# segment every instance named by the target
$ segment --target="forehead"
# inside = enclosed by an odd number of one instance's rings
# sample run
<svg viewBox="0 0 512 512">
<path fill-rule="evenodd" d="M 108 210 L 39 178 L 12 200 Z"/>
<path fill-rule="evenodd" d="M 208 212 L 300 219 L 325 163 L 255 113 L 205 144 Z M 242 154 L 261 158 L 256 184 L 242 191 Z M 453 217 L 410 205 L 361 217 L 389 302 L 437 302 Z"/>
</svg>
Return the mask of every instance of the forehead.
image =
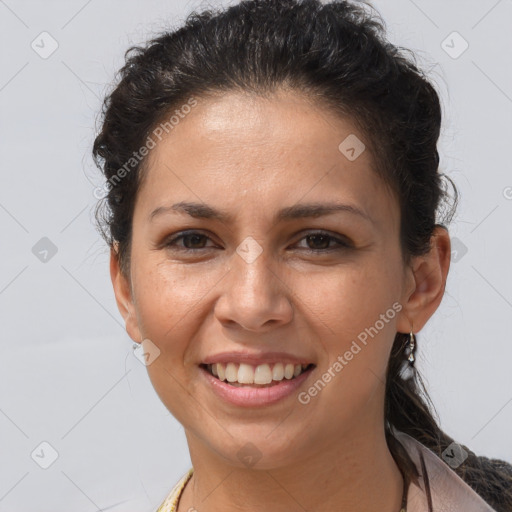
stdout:
<svg viewBox="0 0 512 512">
<path fill-rule="evenodd" d="M 384 209 L 396 215 L 394 200 L 373 168 L 373 158 L 363 136 L 349 118 L 344 119 L 315 104 L 305 96 L 289 91 L 281 91 L 267 97 L 231 92 L 213 97 L 196 97 L 197 105 L 168 131 L 149 153 L 146 164 L 146 175 L 138 194 L 136 211 L 148 213 L 156 206 L 186 200 L 239 209 L 244 204 L 244 211 L 253 212 L 297 202 L 303 198 L 308 201 L 336 200 L 358 204 L 370 215 L 378 218 Z"/>
</svg>

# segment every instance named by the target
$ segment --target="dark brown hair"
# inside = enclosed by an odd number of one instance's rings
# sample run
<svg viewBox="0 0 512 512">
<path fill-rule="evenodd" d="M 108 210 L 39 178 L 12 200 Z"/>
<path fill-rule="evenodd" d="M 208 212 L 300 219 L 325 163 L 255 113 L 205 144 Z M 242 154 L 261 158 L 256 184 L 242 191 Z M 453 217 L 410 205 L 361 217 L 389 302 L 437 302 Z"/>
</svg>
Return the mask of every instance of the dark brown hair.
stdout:
<svg viewBox="0 0 512 512">
<path fill-rule="evenodd" d="M 441 123 L 441 108 L 437 91 L 417 65 L 415 55 L 386 41 L 384 22 L 370 4 L 339 1 L 324 3 L 318 0 L 246 0 L 227 8 L 190 14 L 181 28 L 155 37 L 143 47 L 136 46 L 127 50 L 117 85 L 104 100 L 101 129 L 94 142 L 93 157 L 106 178 L 105 198 L 99 202 L 96 214 L 100 232 L 111 247 L 116 244 L 122 271 L 129 277 L 132 219 L 136 195 L 143 178 L 145 159 L 134 159 L 134 154 L 149 141 L 156 127 L 192 98 L 238 90 L 267 95 L 281 88 L 291 89 L 337 114 L 350 117 L 361 130 L 375 158 L 376 172 L 396 195 L 401 211 L 400 239 L 405 264 L 414 256 L 425 254 L 431 247 L 433 230 L 439 222 L 450 222 L 457 203 L 457 189 L 448 177 L 440 173 L 437 146 Z M 425 387 L 417 370 L 410 379 L 404 379 L 400 373 L 409 334 L 396 333 L 386 377 L 385 413 L 387 441 L 393 455 L 408 478 L 414 480 L 415 472 L 406 454 L 391 433 L 392 428 L 408 433 L 440 456 L 454 440 L 441 430 Z M 512 510 L 512 467 L 501 461 L 475 455 L 468 447 L 463 446 L 470 456 L 454 471 L 499 512 Z M 447 203 L 446 181 L 454 187 L 453 207 L 446 209 L 443 220 L 437 218 Z"/>
</svg>

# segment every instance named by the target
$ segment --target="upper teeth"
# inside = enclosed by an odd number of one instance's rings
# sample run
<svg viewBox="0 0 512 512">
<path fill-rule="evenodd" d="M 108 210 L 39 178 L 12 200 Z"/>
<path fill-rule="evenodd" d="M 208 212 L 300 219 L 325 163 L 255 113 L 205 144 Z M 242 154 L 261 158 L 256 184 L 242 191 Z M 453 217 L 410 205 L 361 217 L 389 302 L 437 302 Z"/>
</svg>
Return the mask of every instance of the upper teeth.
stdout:
<svg viewBox="0 0 512 512">
<path fill-rule="evenodd" d="M 239 364 L 230 362 L 231 363 L 218 363 L 207 366 L 212 374 L 218 377 L 221 381 L 236 382 L 243 384 L 269 384 L 273 380 L 280 381 L 284 378 L 291 379 L 301 374 L 304 369 L 309 365 L 294 364 L 288 363 L 263 364 L 255 366 L 243 363 Z"/>
</svg>

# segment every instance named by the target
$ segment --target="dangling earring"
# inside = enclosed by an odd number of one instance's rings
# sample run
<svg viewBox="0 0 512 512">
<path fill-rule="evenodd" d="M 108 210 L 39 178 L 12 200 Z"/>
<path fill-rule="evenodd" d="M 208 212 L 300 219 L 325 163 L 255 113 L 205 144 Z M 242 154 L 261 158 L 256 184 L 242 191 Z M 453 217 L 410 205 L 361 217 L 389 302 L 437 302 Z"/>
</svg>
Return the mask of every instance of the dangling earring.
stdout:
<svg viewBox="0 0 512 512">
<path fill-rule="evenodd" d="M 402 379 L 407 380 L 411 378 L 414 374 L 415 367 L 414 365 L 415 361 L 415 357 L 414 353 L 416 348 L 416 343 L 415 336 L 413 332 L 413 328 L 411 324 L 411 330 L 409 334 L 409 340 L 405 348 L 405 352 L 406 358 L 402 362 L 401 367 L 399 372 Z"/>
<path fill-rule="evenodd" d="M 415 336 L 412 330 L 412 326 L 411 325 L 411 330 L 409 334 L 409 351 L 408 362 L 409 360 L 411 366 L 414 366 L 415 360 L 414 352 L 416 347 L 415 338 Z"/>
</svg>

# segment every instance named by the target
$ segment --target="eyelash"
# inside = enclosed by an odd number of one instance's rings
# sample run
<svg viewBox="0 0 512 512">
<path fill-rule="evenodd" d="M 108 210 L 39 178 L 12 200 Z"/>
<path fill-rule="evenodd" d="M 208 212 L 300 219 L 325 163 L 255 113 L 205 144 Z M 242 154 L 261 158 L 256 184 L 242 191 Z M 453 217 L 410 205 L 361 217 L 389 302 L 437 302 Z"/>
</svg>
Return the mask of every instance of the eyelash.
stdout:
<svg viewBox="0 0 512 512">
<path fill-rule="evenodd" d="M 307 234 L 298 241 L 301 241 L 311 236 L 319 236 L 327 237 L 331 241 L 335 242 L 340 246 L 336 247 L 331 247 L 324 249 L 309 249 L 311 248 L 300 249 L 307 253 L 314 254 L 324 253 L 333 251 L 353 248 L 353 246 L 347 242 L 328 233 L 323 231 L 315 231 Z M 163 247 L 173 247 L 182 252 L 187 253 L 196 253 L 201 250 L 213 248 L 211 247 L 205 247 L 194 249 L 183 247 L 179 247 L 175 244 L 178 240 L 182 240 L 187 236 L 193 236 L 193 235 L 205 237 L 211 240 L 207 235 L 198 231 L 185 231 L 165 242 Z"/>
</svg>

